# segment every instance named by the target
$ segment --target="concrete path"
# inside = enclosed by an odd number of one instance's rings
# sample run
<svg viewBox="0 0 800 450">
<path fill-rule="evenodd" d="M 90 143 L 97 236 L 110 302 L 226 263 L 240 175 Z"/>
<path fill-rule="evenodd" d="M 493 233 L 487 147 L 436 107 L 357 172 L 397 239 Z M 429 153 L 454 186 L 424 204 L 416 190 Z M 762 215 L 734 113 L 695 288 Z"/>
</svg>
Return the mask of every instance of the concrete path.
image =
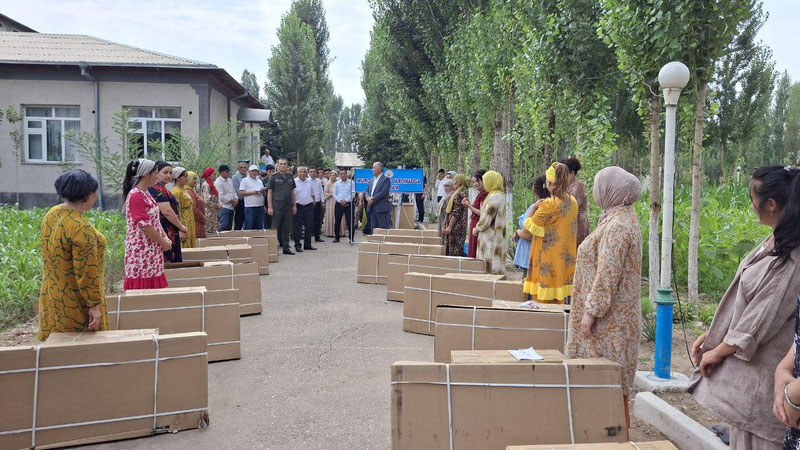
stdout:
<svg viewBox="0 0 800 450">
<path fill-rule="evenodd" d="M 271 275 L 261 277 L 265 312 L 260 316 L 243 317 L 241 321 L 242 360 L 209 364 L 209 403 L 211 427 L 204 429 L 105 444 L 93 448 L 122 449 L 143 448 L 166 449 L 242 449 L 257 448 L 280 449 L 378 449 L 391 447 L 389 365 L 396 360 L 433 360 L 433 342 L 431 337 L 402 332 L 402 303 L 386 302 L 385 286 L 356 284 L 356 246 L 351 247 L 344 241 L 335 245 L 329 237 L 325 242 L 314 244 L 320 249 L 291 256 L 281 255 L 280 262 L 270 266 Z"/>
</svg>

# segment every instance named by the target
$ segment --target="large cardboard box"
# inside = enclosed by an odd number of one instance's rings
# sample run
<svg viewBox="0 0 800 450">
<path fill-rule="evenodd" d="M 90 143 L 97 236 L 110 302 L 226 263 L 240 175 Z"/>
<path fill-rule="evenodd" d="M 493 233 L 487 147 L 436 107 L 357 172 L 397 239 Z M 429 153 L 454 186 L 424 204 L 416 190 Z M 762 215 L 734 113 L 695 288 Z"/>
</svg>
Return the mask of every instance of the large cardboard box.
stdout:
<svg viewBox="0 0 800 450">
<path fill-rule="evenodd" d="M 491 307 L 494 300 L 524 301 L 525 295 L 522 291 L 522 281 L 506 281 L 502 275 L 482 274 L 453 274 L 437 275 L 409 272 L 404 275 L 404 308 L 403 331 L 431 335 L 435 335 L 436 325 L 436 307 L 443 304 L 486 307 Z"/>
<path fill-rule="evenodd" d="M 403 301 L 404 281 L 404 274 L 409 272 L 426 273 L 440 275 L 450 273 L 485 273 L 485 265 L 483 261 L 472 258 L 449 256 L 411 255 L 396 255 L 390 254 L 387 258 L 387 300 L 394 301 Z"/>
<path fill-rule="evenodd" d="M 396 362 L 391 366 L 392 448 L 396 450 L 416 449 L 503 450 L 506 446 L 550 443 L 625 442 L 627 435 L 621 379 L 621 367 L 612 361 L 601 359 L 567 359 L 563 361 L 446 364 L 425 362 Z"/>
<path fill-rule="evenodd" d="M 361 242 L 358 248 L 357 282 L 371 284 L 387 284 L 388 264 L 388 254 L 409 254 L 444 255 L 444 246 L 440 245 L 428 245 L 422 244 L 398 243 Z"/>
<path fill-rule="evenodd" d="M 240 315 L 262 314 L 262 301 L 260 277 L 258 273 L 258 268 L 255 263 L 241 264 L 234 264 L 228 261 L 211 262 L 186 264 L 179 268 L 166 269 L 165 273 L 170 287 L 182 287 L 205 286 L 207 290 L 218 290 L 235 289 L 239 291 L 238 298 L 240 306 Z"/>
<path fill-rule="evenodd" d="M 372 230 L 373 235 L 387 235 L 408 236 L 416 236 L 435 237 L 439 239 L 440 235 L 437 229 L 393 229 L 376 228 Z"/>
<path fill-rule="evenodd" d="M 434 361 L 439 362 L 450 362 L 451 352 L 455 350 L 506 350 L 532 347 L 538 351 L 552 349 L 566 352 L 567 327 L 569 319 L 568 308 L 561 305 L 553 305 L 558 307 L 543 309 L 502 309 L 485 306 L 438 305 L 435 314 L 436 320 L 434 346 Z"/>
<path fill-rule="evenodd" d="M 106 302 L 108 310 L 109 326 L 111 330 L 150 329 L 158 329 L 160 334 L 170 334 L 190 332 L 207 332 L 208 361 L 212 362 L 240 358 L 240 308 L 238 300 L 238 290 L 233 289 L 214 291 L 207 290 L 204 286 L 196 287 L 172 288 L 127 291 L 123 294 L 106 296 Z"/>
<path fill-rule="evenodd" d="M 510 354 L 508 350 L 453 350 L 451 356 L 452 364 L 474 364 L 478 363 L 507 364 L 528 363 L 531 361 L 519 361 Z M 548 362 L 562 362 L 566 359 L 561 351 L 545 349 L 536 351 L 543 359 L 537 362 L 541 363 Z"/>
<path fill-rule="evenodd" d="M 536 445 L 508 446 L 505 450 L 679 450 L 670 441 L 651 441 L 649 442 L 606 443 L 568 444 L 554 444 Z"/>
<path fill-rule="evenodd" d="M 63 447 L 139 437 L 164 432 L 172 432 L 201 427 L 208 423 L 206 333 L 192 333 L 160 335 L 154 330 L 126 330 L 89 333 L 53 333 L 43 345 L 0 348 L 0 448 L 7 449 Z"/>
<path fill-rule="evenodd" d="M 277 229 L 262 229 L 260 230 L 241 230 L 221 231 L 214 233 L 209 234 L 209 237 L 213 236 L 218 237 L 252 237 L 269 236 L 273 236 L 277 237 Z"/>
<path fill-rule="evenodd" d="M 198 262 L 228 261 L 236 263 L 249 263 L 253 262 L 253 250 L 251 246 L 239 244 L 241 245 L 224 245 L 209 247 L 199 247 L 182 249 L 182 256 L 183 262 L 189 263 Z"/>
<path fill-rule="evenodd" d="M 392 235 L 388 234 L 384 235 L 378 235 L 374 234 L 366 236 L 366 240 L 371 242 L 404 243 L 422 244 L 431 245 L 442 245 L 442 238 L 440 237 L 417 236 L 401 235 Z"/>
<path fill-rule="evenodd" d="M 277 256 L 277 238 L 268 236 L 260 236 L 256 237 L 233 237 L 221 238 L 215 237 L 198 239 L 200 248 L 234 245 L 248 245 L 252 247 L 252 260 L 258 264 L 260 275 L 269 275 L 269 264 L 272 258 L 270 252 L 273 251 L 272 246 L 274 246 L 274 250 Z"/>
<path fill-rule="evenodd" d="M 399 221 L 397 221 L 397 229 L 416 229 L 416 218 L 417 216 L 416 205 L 411 203 L 404 203 L 401 207 L 399 215 Z M 398 205 L 394 204 L 392 211 L 392 223 L 395 223 L 395 219 L 398 218 Z"/>
</svg>

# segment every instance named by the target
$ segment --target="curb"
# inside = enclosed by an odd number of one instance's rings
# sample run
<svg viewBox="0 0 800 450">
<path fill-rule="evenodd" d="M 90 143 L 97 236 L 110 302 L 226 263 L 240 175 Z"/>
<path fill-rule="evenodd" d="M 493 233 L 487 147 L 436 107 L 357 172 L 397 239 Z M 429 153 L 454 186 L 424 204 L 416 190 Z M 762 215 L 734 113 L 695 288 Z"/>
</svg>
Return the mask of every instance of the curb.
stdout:
<svg viewBox="0 0 800 450">
<path fill-rule="evenodd" d="M 728 446 L 723 443 L 716 435 L 655 395 L 648 392 L 641 392 L 635 396 L 633 412 L 635 416 L 655 427 L 672 441 L 682 450 L 729 450 Z"/>
</svg>

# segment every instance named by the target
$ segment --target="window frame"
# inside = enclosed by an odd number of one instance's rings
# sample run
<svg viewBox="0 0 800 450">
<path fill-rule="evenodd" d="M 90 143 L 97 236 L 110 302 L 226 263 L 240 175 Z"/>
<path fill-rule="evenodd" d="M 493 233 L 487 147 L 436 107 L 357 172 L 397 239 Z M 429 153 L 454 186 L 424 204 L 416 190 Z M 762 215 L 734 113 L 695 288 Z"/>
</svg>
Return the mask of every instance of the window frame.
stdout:
<svg viewBox="0 0 800 450">
<path fill-rule="evenodd" d="M 73 160 L 67 160 L 67 147 L 69 143 L 66 137 L 66 121 L 74 121 L 78 122 L 78 131 L 82 129 L 80 113 L 80 105 L 35 105 L 28 104 L 22 105 L 23 113 L 22 128 L 23 126 L 23 146 L 24 150 L 23 163 L 48 165 L 69 164 L 74 164 L 79 165 L 83 163 L 80 153 L 75 151 Z M 48 151 L 47 121 L 59 122 L 61 129 L 61 155 L 59 161 L 51 161 L 47 159 Z M 38 159 L 31 158 L 30 152 L 29 139 L 29 135 L 36 135 L 41 136 L 41 141 L 42 157 Z M 56 108 L 73 108 L 78 110 L 78 117 L 56 116 Z M 41 108 L 50 110 L 50 116 L 28 116 L 28 108 Z M 41 127 L 37 128 L 31 128 L 28 122 L 41 122 Z"/>
<path fill-rule="evenodd" d="M 178 132 L 182 127 L 182 108 L 178 106 L 125 106 L 124 108 L 129 109 L 132 113 L 136 110 L 141 110 L 150 109 L 150 117 L 141 117 L 133 114 L 129 120 L 130 124 L 138 123 L 139 129 L 133 132 L 138 136 L 142 136 L 143 145 L 142 154 L 144 158 L 153 159 L 150 155 L 149 142 L 147 128 L 149 122 L 160 122 L 161 143 L 163 147 L 166 142 L 166 122 L 178 123 Z M 172 118 L 156 117 L 156 111 L 162 109 L 177 109 L 179 118 Z M 166 155 L 162 149 L 157 160 L 165 160 Z M 179 163 L 179 161 L 168 161 L 172 163 Z"/>
</svg>

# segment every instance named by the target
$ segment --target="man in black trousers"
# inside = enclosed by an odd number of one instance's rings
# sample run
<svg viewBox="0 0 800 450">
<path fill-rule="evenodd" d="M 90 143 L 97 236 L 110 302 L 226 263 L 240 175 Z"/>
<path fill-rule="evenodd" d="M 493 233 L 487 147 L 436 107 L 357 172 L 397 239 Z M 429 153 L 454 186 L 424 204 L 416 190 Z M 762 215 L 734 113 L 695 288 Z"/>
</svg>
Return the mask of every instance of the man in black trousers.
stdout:
<svg viewBox="0 0 800 450">
<path fill-rule="evenodd" d="M 267 184 L 267 205 L 268 209 L 267 213 L 272 217 L 272 227 L 277 230 L 278 239 L 284 254 L 290 255 L 294 255 L 290 248 L 290 240 L 289 236 L 293 221 L 293 216 L 296 212 L 295 205 L 294 179 L 289 171 L 288 162 L 286 158 L 279 158 L 277 162 L 278 166 L 278 172 L 273 174 L 270 178 Z"/>
<path fill-rule="evenodd" d="M 352 217 L 353 211 L 354 186 L 352 180 L 348 179 L 347 169 L 339 169 L 339 175 L 340 179 L 335 182 L 333 189 L 333 197 L 327 201 L 335 201 L 335 221 L 334 232 L 335 236 L 334 243 L 340 242 L 341 222 L 343 216 L 345 218 L 348 230 L 349 239 L 352 243 L 354 230 Z"/>
<path fill-rule="evenodd" d="M 314 207 L 313 184 L 310 178 L 308 178 L 308 169 L 304 166 L 298 167 L 298 177 L 294 179 L 295 188 L 296 214 L 294 217 L 294 231 L 295 251 L 302 252 L 305 250 L 317 250 L 312 244 L 312 237 L 314 233 Z"/>
</svg>

